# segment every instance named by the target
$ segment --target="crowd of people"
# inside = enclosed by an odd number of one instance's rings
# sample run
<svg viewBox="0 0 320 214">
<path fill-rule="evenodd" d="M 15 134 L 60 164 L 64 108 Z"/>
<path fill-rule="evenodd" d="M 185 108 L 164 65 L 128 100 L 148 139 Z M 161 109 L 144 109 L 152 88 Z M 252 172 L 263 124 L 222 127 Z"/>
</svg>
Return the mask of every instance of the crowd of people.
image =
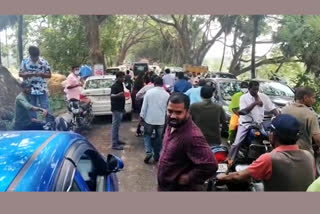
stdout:
<svg viewBox="0 0 320 214">
<path fill-rule="evenodd" d="M 199 74 L 184 72 L 180 72 L 175 75 L 171 74 L 171 70 L 167 69 L 160 75 L 148 71 L 139 73 L 133 78 L 131 70 L 116 73 L 116 80 L 111 88 L 112 134 L 112 150 L 123 150 L 125 142 L 119 141 L 119 132 L 125 107 L 124 86 L 132 93 L 133 109 L 139 116 L 140 120 L 137 127 L 136 136 L 143 136 L 146 156 L 143 161 L 148 165 L 152 160 L 158 165 L 158 191 L 180 191 L 203 190 L 203 183 L 208 179 L 216 175 L 218 164 L 210 147 L 222 144 L 220 129 L 227 130 L 226 114 L 222 106 L 214 102 L 213 96 L 216 89 L 214 85 L 201 78 Z M 227 182 L 252 179 L 264 181 L 266 191 L 311 191 L 320 190 L 319 180 L 314 181 L 316 176 L 313 143 L 320 145 L 320 131 L 318 118 L 312 107 L 315 102 L 315 92 L 311 88 L 303 87 L 295 89 L 295 101 L 289 104 L 279 112 L 268 96 L 259 91 L 259 82 L 253 80 L 249 82 L 242 82 L 238 93 L 233 94 L 229 109 L 232 113 L 229 123 L 229 130 L 228 141 L 231 146 L 228 158 L 228 164 L 232 165 L 247 135 L 252 122 L 262 123 L 266 112 L 272 112 L 274 118 L 271 123 L 269 139 L 273 147 L 273 151 L 262 155 L 250 165 L 248 169 L 228 174 L 219 174 L 216 179 Z M 47 87 L 46 79 L 51 77 L 50 67 L 47 61 L 39 57 L 40 53 L 38 47 L 30 46 L 29 51 L 30 56 L 22 61 L 19 74 L 24 80 L 21 85 L 22 91 L 16 99 L 14 126 L 16 130 L 39 130 L 43 124 L 37 118 L 36 112 L 41 111 L 44 117 L 49 111 Z M 74 66 L 64 85 L 68 100 L 79 98 L 83 81 L 78 78 L 79 72 L 79 66 Z"/>
</svg>

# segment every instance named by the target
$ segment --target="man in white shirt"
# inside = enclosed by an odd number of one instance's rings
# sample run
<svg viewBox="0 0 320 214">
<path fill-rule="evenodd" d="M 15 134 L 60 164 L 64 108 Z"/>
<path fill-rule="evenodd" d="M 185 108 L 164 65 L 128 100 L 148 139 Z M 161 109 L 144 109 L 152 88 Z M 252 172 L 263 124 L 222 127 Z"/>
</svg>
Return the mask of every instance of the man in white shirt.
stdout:
<svg viewBox="0 0 320 214">
<path fill-rule="evenodd" d="M 167 73 L 161 78 L 163 79 L 163 83 L 165 86 L 166 87 L 171 91 L 173 90 L 173 87 L 175 83 L 175 76 L 170 73 L 170 69 L 165 69 L 165 73 Z"/>
<path fill-rule="evenodd" d="M 233 145 L 231 146 L 231 150 L 229 156 L 231 162 L 235 160 L 237 154 L 246 136 L 250 126 L 253 122 L 262 123 L 264 118 L 264 111 L 272 112 L 275 116 L 279 114 L 276 108 L 268 96 L 264 94 L 259 92 L 259 82 L 255 81 L 250 81 L 249 86 L 249 92 L 241 96 L 240 101 L 240 112 L 239 125 L 235 141 Z"/>
<path fill-rule="evenodd" d="M 160 155 L 160 151 L 162 146 L 162 137 L 164 129 L 166 112 L 168 99 L 169 99 L 169 95 L 163 87 L 163 81 L 161 77 L 156 77 L 154 81 L 154 88 L 148 90 L 144 97 L 142 108 L 140 114 L 141 120 L 143 124 L 144 128 L 144 141 L 146 153 L 146 156 L 144 160 L 145 163 L 148 163 L 152 156 L 153 156 L 154 161 L 158 161 Z M 154 129 L 156 133 L 156 135 L 154 139 L 151 138 Z"/>
</svg>

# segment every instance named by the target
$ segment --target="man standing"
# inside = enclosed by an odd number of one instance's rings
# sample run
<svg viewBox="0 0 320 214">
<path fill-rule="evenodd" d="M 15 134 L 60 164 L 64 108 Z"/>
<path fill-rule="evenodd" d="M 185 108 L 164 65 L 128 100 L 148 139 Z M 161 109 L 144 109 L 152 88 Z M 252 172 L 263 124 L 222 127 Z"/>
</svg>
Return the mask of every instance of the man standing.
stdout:
<svg viewBox="0 0 320 214">
<path fill-rule="evenodd" d="M 212 102 L 213 93 L 215 89 L 210 86 L 203 86 L 201 89 L 201 96 L 203 100 L 202 102 L 192 104 L 190 108 L 190 112 L 192 117 L 192 119 L 202 132 L 210 146 L 219 145 L 221 144 L 220 124 L 222 124 L 222 130 L 226 130 L 227 126 L 225 112 L 221 105 Z"/>
<path fill-rule="evenodd" d="M 312 141 L 313 141 L 320 146 L 320 131 L 317 116 L 314 111 L 309 110 L 315 102 L 315 93 L 313 89 L 306 87 L 304 88 L 298 88 L 296 91 L 295 98 L 296 102 L 282 109 L 282 113 L 291 115 L 295 117 L 301 123 L 300 132 L 301 133 L 297 143 L 301 149 L 308 150 L 311 154 L 315 154 L 312 147 Z"/>
<path fill-rule="evenodd" d="M 175 84 L 175 79 L 174 75 L 170 74 L 170 69 L 166 68 L 168 69 L 165 69 L 165 75 L 161 78 L 163 78 L 163 82 L 165 86 L 170 90 L 168 91 L 172 91 L 173 90 L 174 82 Z"/>
<path fill-rule="evenodd" d="M 46 78 L 51 78 L 51 72 L 50 67 L 47 61 L 39 57 L 40 55 L 40 49 L 34 46 L 30 46 L 29 51 L 30 57 L 23 60 L 21 64 L 20 69 L 19 76 L 31 83 L 32 87 L 30 99 L 32 105 L 36 107 L 38 102 L 41 108 L 48 110 L 49 109 L 48 92 Z M 37 118 L 36 111 L 31 113 L 32 118 Z"/>
<path fill-rule="evenodd" d="M 181 93 L 174 93 L 169 98 L 167 109 L 167 119 L 168 125 L 165 132 L 158 168 L 158 191 L 198 191 L 203 190 L 203 185 L 206 180 L 215 175 L 217 168 L 217 162 L 205 138 L 198 127 L 195 125 L 190 117 L 189 108 L 190 102 L 189 97 Z"/>
<path fill-rule="evenodd" d="M 248 132 L 250 125 L 253 122 L 262 123 L 264 118 L 264 111 L 271 112 L 276 116 L 278 115 L 278 111 L 268 96 L 264 94 L 259 92 L 259 82 L 255 81 L 249 81 L 249 93 L 244 94 L 240 98 L 240 112 L 246 115 L 240 115 L 239 122 L 239 126 L 237 132 L 236 138 L 234 144 L 232 144 L 230 154 L 229 152 L 229 157 L 231 160 L 230 164 L 234 161 L 241 146 Z"/>
<path fill-rule="evenodd" d="M 191 87 L 192 89 L 192 84 L 185 79 L 184 74 L 183 72 L 179 72 L 178 75 L 178 80 L 174 85 L 174 92 L 179 92 L 183 93 L 190 89 Z"/>
<path fill-rule="evenodd" d="M 221 174 L 216 177 L 222 181 L 238 181 L 247 180 L 252 177 L 256 180 L 262 180 L 264 183 L 264 191 L 306 191 L 308 187 L 314 180 L 314 158 L 308 151 L 300 150 L 296 142 L 298 138 L 299 128 L 300 125 L 296 118 L 287 114 L 282 114 L 274 119 L 271 124 L 271 132 L 269 136 L 270 141 L 275 149 L 270 153 L 263 154 L 246 169 L 238 172 L 231 173 L 227 175 Z"/>
<path fill-rule="evenodd" d="M 32 87 L 30 83 L 27 81 L 23 81 L 20 85 L 23 91 L 16 97 L 15 104 L 14 128 L 14 130 L 43 130 L 44 123 L 43 122 L 31 117 L 30 112 L 34 112 L 38 111 L 42 112 L 44 118 L 47 114 L 47 110 L 34 106 L 30 103 L 30 96 Z"/>
<path fill-rule="evenodd" d="M 238 113 L 240 105 L 240 97 L 244 94 L 248 92 L 248 83 L 246 82 L 241 82 L 240 87 L 240 92 L 236 93 L 232 96 L 231 102 L 229 106 L 229 111 L 232 112 L 232 113 L 229 124 L 229 135 L 228 140 L 230 144 L 233 144 L 236 134 L 239 122 L 239 113 Z"/>
<path fill-rule="evenodd" d="M 80 81 L 78 76 L 80 72 L 79 67 L 80 66 L 72 66 L 72 71 L 68 76 L 66 80 L 62 82 L 62 84 L 64 87 L 65 88 L 64 91 L 66 94 L 67 100 L 74 99 L 80 100 L 80 96 L 82 88 L 83 83 Z"/>
<path fill-rule="evenodd" d="M 199 84 L 198 82 L 198 87 L 196 87 L 192 88 L 185 92 L 186 95 L 189 96 L 190 100 L 190 105 L 194 104 L 192 103 L 202 102 L 201 92 L 201 88 L 205 85 L 206 85 L 206 80 L 204 79 L 200 79 Z"/>
<path fill-rule="evenodd" d="M 125 81 L 125 85 L 127 89 L 131 92 L 132 91 L 132 87 L 133 83 L 132 76 L 130 74 L 130 70 L 127 70 L 126 73 L 124 83 Z"/>
<path fill-rule="evenodd" d="M 123 150 L 123 147 L 119 144 L 124 144 L 123 142 L 119 141 L 119 130 L 125 108 L 125 103 L 124 88 L 123 84 L 124 80 L 124 73 L 119 71 L 116 75 L 116 79 L 115 83 L 111 86 L 111 101 L 112 121 L 112 149 L 117 150 Z"/>
<path fill-rule="evenodd" d="M 163 87 L 163 81 L 161 77 L 156 77 L 154 81 L 154 88 L 148 90 L 144 98 L 140 116 L 144 126 L 144 141 L 146 153 L 146 156 L 144 160 L 145 163 L 148 163 L 151 158 L 153 152 L 153 157 L 154 161 L 158 161 L 161 148 L 162 144 L 162 139 L 164 128 L 166 111 L 167 103 L 169 95 Z M 152 135 L 154 129 L 156 133 L 156 136 L 152 144 Z"/>
</svg>

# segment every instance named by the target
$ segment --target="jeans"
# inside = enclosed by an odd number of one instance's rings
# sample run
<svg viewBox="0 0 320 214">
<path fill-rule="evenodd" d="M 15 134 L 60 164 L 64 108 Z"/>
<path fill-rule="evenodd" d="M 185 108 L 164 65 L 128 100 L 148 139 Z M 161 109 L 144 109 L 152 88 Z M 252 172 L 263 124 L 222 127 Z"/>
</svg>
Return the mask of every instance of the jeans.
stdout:
<svg viewBox="0 0 320 214">
<path fill-rule="evenodd" d="M 123 112 L 117 111 L 113 111 L 112 114 L 112 146 L 115 147 L 113 146 L 118 146 L 119 144 L 119 130 L 123 115 Z"/>
<path fill-rule="evenodd" d="M 31 95 L 30 98 L 31 100 L 30 101 L 33 106 L 39 106 L 44 109 L 49 110 L 49 102 L 48 98 L 47 93 L 42 94 L 44 95 Z M 37 115 L 35 111 L 31 111 L 31 117 L 36 119 L 37 117 Z"/>
<path fill-rule="evenodd" d="M 151 124 L 144 123 L 144 142 L 146 154 L 152 154 L 153 152 L 154 159 L 157 160 L 159 159 L 160 153 L 162 146 L 162 138 L 164 130 L 164 125 L 149 125 Z M 151 138 L 153 130 L 155 130 L 156 134 L 155 138 L 153 139 Z"/>
</svg>

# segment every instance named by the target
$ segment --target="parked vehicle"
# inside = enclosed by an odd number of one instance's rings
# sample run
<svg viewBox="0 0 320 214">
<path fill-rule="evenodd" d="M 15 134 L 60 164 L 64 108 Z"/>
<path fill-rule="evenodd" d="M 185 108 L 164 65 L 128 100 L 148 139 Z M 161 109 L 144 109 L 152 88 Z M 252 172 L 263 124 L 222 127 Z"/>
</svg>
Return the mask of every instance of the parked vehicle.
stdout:
<svg viewBox="0 0 320 214">
<path fill-rule="evenodd" d="M 230 73 L 218 72 L 209 72 L 205 74 L 204 77 L 207 78 L 224 78 L 237 79 L 235 75 Z"/>
<path fill-rule="evenodd" d="M 138 74 L 142 73 L 143 74 L 144 74 L 149 71 L 149 67 L 148 63 L 136 62 L 138 63 L 133 63 L 132 68 L 133 66 L 133 72 L 135 77 L 139 75 Z"/>
<path fill-rule="evenodd" d="M 88 78 L 85 82 L 84 86 L 84 90 L 82 91 L 82 95 L 87 97 L 91 100 L 92 104 L 92 113 L 94 116 L 101 115 L 112 115 L 111 108 L 111 102 L 110 98 L 111 94 L 111 87 L 117 78 L 113 75 L 104 75 L 102 76 L 92 76 Z M 131 95 L 129 90 L 125 87 L 124 83 L 123 82 L 124 87 L 125 103 L 125 110 L 128 118 L 131 119 L 132 103 Z"/>
<path fill-rule="evenodd" d="M 10 131 L 8 132 L 0 132 L 0 175 L 1 179 L 0 186 L 0 191 L 16 191 L 20 192 L 49 191 L 62 191 L 66 192 L 79 191 L 118 191 L 118 182 L 116 174 L 123 168 L 123 163 L 120 158 L 110 154 L 105 157 L 99 153 L 87 139 L 78 134 L 67 132 L 35 131 Z"/>
<path fill-rule="evenodd" d="M 80 100 L 74 99 L 70 99 L 68 102 L 67 108 L 72 115 L 72 119 L 70 125 L 72 131 L 78 132 L 82 131 L 82 130 L 90 128 L 90 126 L 94 116 L 92 110 L 92 104 L 91 102 L 87 103 L 83 103 L 80 101 L 85 97 L 81 94 L 80 99 Z"/>
</svg>

